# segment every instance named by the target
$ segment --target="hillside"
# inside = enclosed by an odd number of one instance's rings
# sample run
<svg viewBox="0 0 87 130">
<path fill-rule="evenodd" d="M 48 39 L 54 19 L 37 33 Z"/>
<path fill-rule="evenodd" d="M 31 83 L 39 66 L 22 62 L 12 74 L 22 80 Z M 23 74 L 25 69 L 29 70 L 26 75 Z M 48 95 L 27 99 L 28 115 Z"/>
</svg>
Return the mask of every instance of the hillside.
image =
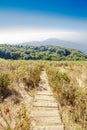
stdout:
<svg viewBox="0 0 87 130">
<path fill-rule="evenodd" d="M 68 60 L 68 61 L 75 60 L 73 61 L 78 60 L 87 60 L 87 56 L 82 52 L 76 49 L 64 48 L 65 47 L 53 46 L 33 46 L 25 45 L 27 46 L 17 45 L 0 45 L 0 58 L 8 59 L 19 60 L 17 59 L 28 60 L 51 60 L 55 61 Z"/>
<path fill-rule="evenodd" d="M 48 45 L 55 46 L 59 46 L 67 48 L 73 48 L 81 51 L 85 53 L 86 55 L 87 53 L 87 49 L 85 48 L 87 48 L 86 44 L 83 43 L 83 44 L 79 42 L 75 42 L 63 40 L 55 38 L 51 38 L 47 39 L 43 41 L 38 41 L 24 42 L 19 44 L 19 45 L 26 46 L 26 45 L 29 46 L 44 46 L 42 45 L 47 46 Z"/>
</svg>

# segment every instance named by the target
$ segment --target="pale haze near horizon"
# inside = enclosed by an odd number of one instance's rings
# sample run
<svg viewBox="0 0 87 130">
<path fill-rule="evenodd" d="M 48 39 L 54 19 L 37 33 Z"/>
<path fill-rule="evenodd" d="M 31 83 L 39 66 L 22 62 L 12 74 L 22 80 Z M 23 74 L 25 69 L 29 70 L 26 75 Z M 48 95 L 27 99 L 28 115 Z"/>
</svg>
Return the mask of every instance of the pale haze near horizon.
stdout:
<svg viewBox="0 0 87 130">
<path fill-rule="evenodd" d="M 43 41 L 47 39 L 54 38 L 56 38 L 62 40 L 74 42 L 84 44 L 86 44 L 87 39 L 86 35 L 87 37 L 87 32 L 83 32 L 73 31 L 64 30 L 48 29 L 30 29 L 22 28 L 18 29 L 15 28 L 11 29 L 1 29 L 0 32 L 0 44 L 13 44 L 25 42 L 36 41 Z"/>
</svg>

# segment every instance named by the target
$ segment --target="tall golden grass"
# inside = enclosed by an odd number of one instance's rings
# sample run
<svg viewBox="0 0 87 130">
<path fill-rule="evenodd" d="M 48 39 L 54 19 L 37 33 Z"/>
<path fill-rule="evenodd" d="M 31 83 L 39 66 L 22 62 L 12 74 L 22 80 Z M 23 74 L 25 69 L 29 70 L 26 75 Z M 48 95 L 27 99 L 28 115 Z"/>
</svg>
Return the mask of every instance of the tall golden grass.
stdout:
<svg viewBox="0 0 87 130">
<path fill-rule="evenodd" d="M 20 83 L 22 83 L 24 87 L 23 89 L 27 92 L 32 93 L 33 90 L 37 90 L 39 86 L 40 76 L 41 70 L 44 68 L 46 70 L 48 77 L 49 83 L 54 93 L 54 95 L 61 107 L 60 106 L 63 121 L 65 125 L 66 130 L 87 130 L 87 79 L 87 62 L 68 62 L 38 61 L 19 61 L 21 60 L 16 61 L 8 60 L 4 60 L 0 59 L 0 116 L 2 120 L 0 122 L 0 129 L 3 130 L 28 130 L 30 127 L 30 119 L 28 111 L 26 108 L 26 104 L 23 102 L 23 98 L 20 92 Z M 11 125 L 10 121 L 14 123 Z"/>
<path fill-rule="evenodd" d="M 87 76 L 86 78 L 87 72 L 87 64 L 85 63 L 86 64 L 71 62 L 48 62 L 50 63 L 46 63 L 45 66 L 48 75 L 50 86 L 51 86 L 55 96 L 58 102 L 60 103 L 62 111 L 62 117 L 65 124 L 65 126 L 66 130 L 87 130 Z M 67 113 L 67 117 L 66 115 L 65 113 Z M 67 120 L 68 117 L 68 122 Z M 71 128 L 70 126 L 71 124 Z"/>
<path fill-rule="evenodd" d="M 42 68 L 39 62 L 37 61 L 20 61 L 2 60 L 1 58 L 0 63 L 0 130 L 29 130 L 30 128 L 30 119 L 29 112 L 28 112 L 30 108 L 27 109 L 26 104 L 23 98 L 27 95 L 21 95 L 21 91 L 24 91 L 32 96 L 33 96 L 32 90 L 33 92 L 34 88 L 36 91 L 39 86 L 40 76 L 41 68 Z M 21 84 L 23 84 L 24 88 L 21 90 L 20 85 Z M 32 98 L 30 97 L 29 97 L 30 99 Z"/>
</svg>

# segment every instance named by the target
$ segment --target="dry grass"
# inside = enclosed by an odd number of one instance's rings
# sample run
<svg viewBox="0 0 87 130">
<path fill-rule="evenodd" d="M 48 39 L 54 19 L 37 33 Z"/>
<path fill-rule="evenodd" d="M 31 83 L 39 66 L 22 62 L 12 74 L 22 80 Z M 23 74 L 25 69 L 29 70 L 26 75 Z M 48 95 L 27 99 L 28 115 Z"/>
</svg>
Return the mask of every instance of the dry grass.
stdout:
<svg viewBox="0 0 87 130">
<path fill-rule="evenodd" d="M 66 130 L 87 130 L 87 85 L 86 87 L 87 81 L 87 62 L 64 62 L 34 61 L 18 61 L 4 60 L 0 59 L 0 71 L 1 75 L 0 82 L 0 92 L 2 87 L 6 89 L 3 89 L 4 93 L 1 92 L 0 97 L 0 130 L 29 130 L 30 126 L 30 119 L 29 114 L 31 110 L 32 101 L 37 89 L 38 89 L 38 85 L 40 80 L 40 73 L 43 67 L 44 68 L 45 68 L 48 75 L 50 85 L 52 88 L 56 98 L 61 107 L 62 117 Z M 2 75 L 9 75 L 5 77 L 4 79 Z M 7 77 L 7 82 L 6 80 Z M 4 86 L 3 84 L 4 81 Z"/>
<path fill-rule="evenodd" d="M 52 87 L 52 88 L 57 99 L 61 106 L 62 112 L 62 116 L 64 124 L 65 124 L 66 130 L 87 130 L 87 86 L 86 88 L 87 80 L 87 76 L 86 78 L 87 72 L 87 65 L 86 63 L 84 64 L 72 62 L 58 62 L 60 63 L 54 62 L 50 62 L 45 65 L 47 73 L 49 78 L 49 82 Z"/>
<path fill-rule="evenodd" d="M 0 130 L 29 130 L 30 126 L 30 118 L 29 114 L 31 110 L 32 101 L 39 84 L 40 78 L 41 67 L 40 63 L 32 61 L 20 61 L 2 60 L 1 58 L 0 63 L 0 99 Z"/>
</svg>

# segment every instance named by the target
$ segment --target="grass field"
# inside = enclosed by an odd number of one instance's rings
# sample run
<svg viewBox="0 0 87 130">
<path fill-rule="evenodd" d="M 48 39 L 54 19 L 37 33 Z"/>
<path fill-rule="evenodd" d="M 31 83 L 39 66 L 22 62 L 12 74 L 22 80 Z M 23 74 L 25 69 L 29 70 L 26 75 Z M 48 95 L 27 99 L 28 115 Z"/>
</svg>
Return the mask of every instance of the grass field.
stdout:
<svg viewBox="0 0 87 130">
<path fill-rule="evenodd" d="M 73 123 L 73 128 L 71 129 L 82 130 L 86 130 L 87 128 L 87 85 L 86 87 L 87 81 L 87 62 L 56 62 L 50 63 L 50 62 L 46 64 L 46 68 L 49 79 L 50 86 L 51 86 L 57 100 L 58 101 L 59 101 L 61 107 L 62 117 L 67 130 L 70 130 Z M 75 129 L 74 127 L 75 125 Z"/>
<path fill-rule="evenodd" d="M 43 68 L 47 72 L 49 83 L 54 93 L 54 95 L 60 106 L 61 115 L 62 115 L 63 122 L 65 125 L 66 130 L 87 130 L 87 62 L 85 61 L 72 62 L 72 61 L 68 62 L 66 61 L 62 62 L 50 61 L 26 61 L 20 60 L 16 61 L 10 60 L 6 60 L 0 59 L 0 118 L 0 130 L 29 130 L 30 124 L 30 122 L 29 113 L 31 109 L 31 105 L 36 92 L 38 90 L 40 78 L 40 74 Z"/>
</svg>

